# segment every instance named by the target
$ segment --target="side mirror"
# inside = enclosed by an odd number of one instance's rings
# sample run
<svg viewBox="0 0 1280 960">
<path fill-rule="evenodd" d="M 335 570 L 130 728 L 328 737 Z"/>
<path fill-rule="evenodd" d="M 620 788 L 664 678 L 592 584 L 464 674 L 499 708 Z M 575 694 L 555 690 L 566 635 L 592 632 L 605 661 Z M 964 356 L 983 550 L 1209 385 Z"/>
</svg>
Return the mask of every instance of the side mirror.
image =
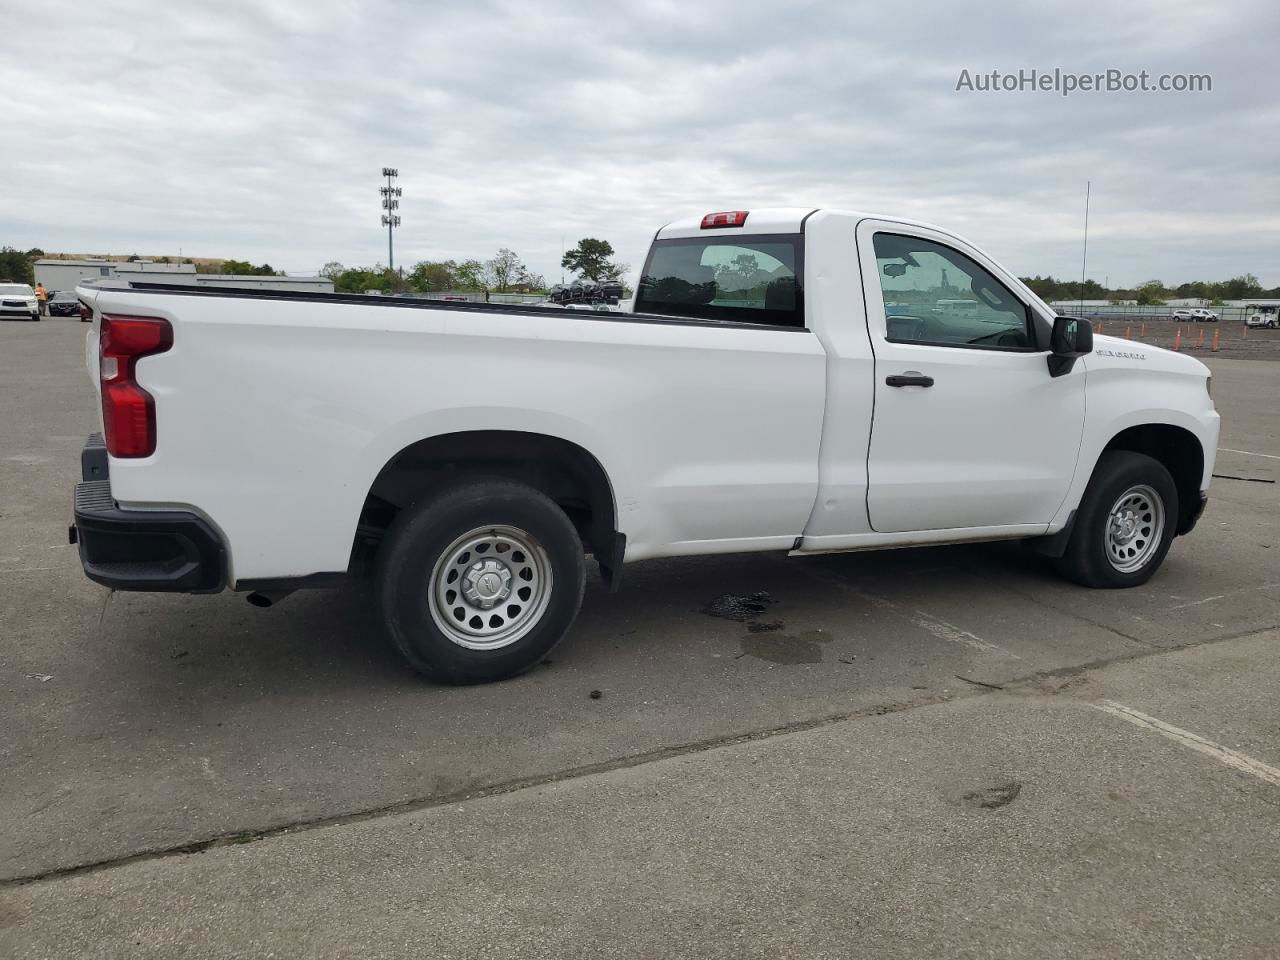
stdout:
<svg viewBox="0 0 1280 960">
<path fill-rule="evenodd" d="M 907 269 L 906 264 L 889 263 L 884 266 L 883 271 L 886 276 L 893 277 L 900 277 L 904 275 Z"/>
<path fill-rule="evenodd" d="M 1093 351 L 1093 335 L 1091 322 L 1085 319 L 1062 316 L 1057 316 L 1054 321 L 1050 342 L 1050 355 L 1048 359 L 1048 366 L 1051 377 L 1056 377 L 1066 374 L 1074 367 L 1075 360 Z"/>
</svg>

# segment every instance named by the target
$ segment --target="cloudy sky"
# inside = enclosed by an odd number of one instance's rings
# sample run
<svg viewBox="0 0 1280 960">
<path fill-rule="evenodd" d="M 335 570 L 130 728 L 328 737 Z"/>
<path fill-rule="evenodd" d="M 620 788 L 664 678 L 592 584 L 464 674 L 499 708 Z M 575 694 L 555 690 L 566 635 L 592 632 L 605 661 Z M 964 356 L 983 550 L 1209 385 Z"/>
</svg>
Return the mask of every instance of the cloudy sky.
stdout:
<svg viewBox="0 0 1280 960">
<path fill-rule="evenodd" d="M 322 0 L 206 3 L 0 0 L 10 55 L 0 59 L 4 147 L 0 155 L 0 244 L 60 251 L 235 257 L 309 274 L 331 259 L 355 266 L 386 260 L 386 237 L 379 227 L 379 169 L 397 165 L 404 193 L 396 262 L 487 256 L 507 245 L 551 280 L 558 280 L 561 238 L 603 237 L 635 268 L 658 225 L 693 213 L 774 205 L 831 206 L 909 215 L 963 232 L 1019 273 L 1078 276 L 1085 181 L 1093 180 L 1088 275 L 1116 286 L 1257 274 L 1267 287 L 1280 285 L 1280 10 L 1274 0 L 953 4 L 690 2 L 333 3 Z M 1073 72 L 1209 73 L 1212 93 L 956 92 L 959 75 L 1057 68 Z"/>
</svg>

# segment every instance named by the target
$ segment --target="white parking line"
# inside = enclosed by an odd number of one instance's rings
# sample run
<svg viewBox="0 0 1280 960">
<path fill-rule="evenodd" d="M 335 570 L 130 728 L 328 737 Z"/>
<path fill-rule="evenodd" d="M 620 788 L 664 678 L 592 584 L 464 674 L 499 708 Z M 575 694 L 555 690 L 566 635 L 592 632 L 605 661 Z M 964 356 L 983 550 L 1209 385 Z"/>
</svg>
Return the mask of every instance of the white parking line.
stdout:
<svg viewBox="0 0 1280 960">
<path fill-rule="evenodd" d="M 1280 770 L 1232 749 L 1220 745 L 1182 729 L 1118 703 L 1109 700 L 1089 705 L 1142 728 L 1155 731 L 1191 749 L 1215 758 L 1234 769 L 1251 775 L 1276 786 L 1280 786 Z"/>
<path fill-rule="evenodd" d="M 982 652 L 995 653 L 1019 659 L 1021 658 L 1007 650 L 970 632 L 945 621 L 931 616 L 923 611 L 917 610 L 911 621 L 937 638 L 948 642 L 960 644 Z"/>
<path fill-rule="evenodd" d="M 1227 452 L 1251 456 L 1276 460 L 1280 460 L 1280 456 L 1262 453 L 1241 450 L 1229 448 L 1218 448 L 1219 452 Z"/>
</svg>

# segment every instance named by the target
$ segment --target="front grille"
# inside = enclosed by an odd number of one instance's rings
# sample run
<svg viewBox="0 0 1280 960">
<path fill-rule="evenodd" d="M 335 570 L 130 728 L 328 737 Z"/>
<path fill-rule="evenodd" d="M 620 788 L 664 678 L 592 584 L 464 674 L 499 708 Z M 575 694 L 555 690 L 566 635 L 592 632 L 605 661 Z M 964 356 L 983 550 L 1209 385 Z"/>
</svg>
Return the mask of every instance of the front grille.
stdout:
<svg viewBox="0 0 1280 960">
<path fill-rule="evenodd" d="M 17 307 L 24 308 L 29 306 L 25 301 L 19 300 L 3 300 L 3 306 L 10 307 Z"/>
</svg>

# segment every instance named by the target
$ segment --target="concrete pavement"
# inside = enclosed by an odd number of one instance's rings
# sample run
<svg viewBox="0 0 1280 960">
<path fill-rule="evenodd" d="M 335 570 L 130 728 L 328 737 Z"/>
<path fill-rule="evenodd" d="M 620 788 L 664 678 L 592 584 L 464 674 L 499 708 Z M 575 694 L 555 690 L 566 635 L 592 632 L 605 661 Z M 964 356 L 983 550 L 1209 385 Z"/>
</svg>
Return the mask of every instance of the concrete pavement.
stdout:
<svg viewBox="0 0 1280 960">
<path fill-rule="evenodd" d="M 0 951 L 11 957 L 655 957 L 1098 957 L 1273 957 L 1280 938 L 1280 768 L 1280 740 L 1258 735 L 1280 717 L 1272 698 L 1259 696 L 1240 711 L 1241 677 L 1256 694 L 1279 683 L 1276 630 L 904 711 L 867 716 L 476 799 L 187 855 L 153 859 L 0 892 Z M 1274 782 L 1097 708 L 1116 696 L 1143 715 L 1250 749 L 1274 771 Z"/>
</svg>

